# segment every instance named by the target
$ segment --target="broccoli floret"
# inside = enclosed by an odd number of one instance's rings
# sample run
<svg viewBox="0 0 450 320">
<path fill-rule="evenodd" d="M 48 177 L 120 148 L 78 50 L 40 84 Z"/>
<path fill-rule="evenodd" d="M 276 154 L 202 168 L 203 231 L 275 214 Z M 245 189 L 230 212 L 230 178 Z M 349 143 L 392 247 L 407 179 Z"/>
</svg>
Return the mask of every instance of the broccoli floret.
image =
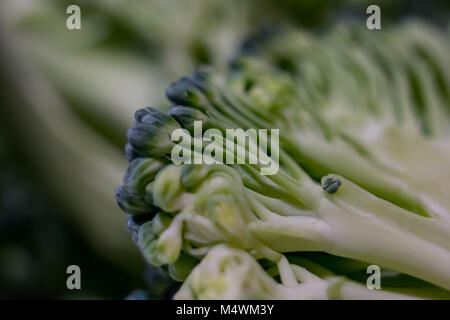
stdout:
<svg viewBox="0 0 450 320">
<path fill-rule="evenodd" d="M 247 54 L 235 60 L 230 76 L 209 69 L 199 71 L 172 84 L 165 93 L 174 104 L 166 114 L 150 107 L 137 111 L 133 127 L 129 130 L 126 150 L 130 163 L 123 186 L 116 190 L 118 203 L 127 213 L 154 217 L 132 229 L 144 256 L 154 265 L 168 265 L 173 279 L 182 280 L 193 270 L 177 297 L 186 298 L 302 298 L 330 298 L 330 288 L 340 288 L 340 298 L 355 298 L 357 293 L 366 298 L 364 289 L 351 284 L 344 294 L 342 281 L 339 285 L 305 272 L 298 266 L 293 267 L 286 260 L 287 253 L 316 251 L 378 265 L 409 275 L 450 290 L 450 192 L 445 182 L 450 178 L 449 128 L 450 118 L 444 87 L 448 86 L 448 69 L 438 71 L 429 64 L 446 65 L 442 55 L 431 52 L 417 42 L 415 29 L 404 28 L 379 37 L 345 27 L 318 39 L 295 32 L 288 32 L 266 40 L 256 55 Z M 236 140 L 225 136 L 227 129 L 279 129 L 279 151 L 272 143 L 266 150 L 260 146 L 269 143 L 267 138 Z M 205 156 L 205 151 L 215 150 L 215 156 L 209 151 L 208 163 L 174 163 L 171 154 L 174 147 Z M 275 159 L 280 169 L 274 174 L 264 175 L 262 161 L 250 162 L 252 158 Z M 202 134 L 207 130 L 221 137 L 206 144 L 196 133 L 196 121 L 203 123 Z M 172 132 L 181 128 L 191 138 L 177 145 L 172 140 Z M 264 260 L 278 267 L 278 273 L 264 272 L 257 262 Z M 296 290 L 303 276 L 316 279 L 308 290 Z M 226 261 L 245 260 L 242 275 L 238 270 L 241 263 L 221 264 L 221 254 Z M 219 163 L 211 160 L 219 153 L 231 161 Z M 404 35 L 402 47 L 395 40 Z M 247 286 L 247 279 L 254 279 L 254 286 Z M 429 57 L 426 64 L 420 57 L 425 54 Z M 396 298 L 381 292 L 379 297 Z M 282 285 L 273 280 L 279 274 Z M 376 294 L 368 293 L 367 297 L 377 298 Z M 435 81 L 438 72 L 439 85 Z M 430 32 L 429 37 L 438 37 Z"/>
</svg>

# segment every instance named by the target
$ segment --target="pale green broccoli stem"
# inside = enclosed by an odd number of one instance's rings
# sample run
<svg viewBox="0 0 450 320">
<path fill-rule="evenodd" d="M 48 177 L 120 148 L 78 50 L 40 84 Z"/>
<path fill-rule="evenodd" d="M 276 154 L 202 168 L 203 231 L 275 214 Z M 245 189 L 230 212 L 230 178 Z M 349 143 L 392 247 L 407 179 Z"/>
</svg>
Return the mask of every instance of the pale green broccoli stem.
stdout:
<svg viewBox="0 0 450 320">
<path fill-rule="evenodd" d="M 373 54 L 375 60 L 379 62 L 381 66 L 386 66 L 381 69 L 385 72 L 387 79 L 392 82 L 392 89 L 385 92 L 392 94 L 393 105 L 397 113 L 397 117 L 402 127 L 406 129 L 411 129 L 418 132 L 421 130 L 421 120 L 418 114 L 413 108 L 413 103 L 409 88 L 408 78 L 401 66 L 401 61 L 396 53 L 383 43 L 376 41 L 372 41 L 365 43 L 366 38 L 363 38 L 363 45 L 369 46 L 366 51 Z"/>
<path fill-rule="evenodd" d="M 280 160 L 280 165 L 284 167 L 287 172 L 294 178 L 300 180 L 306 180 L 304 179 L 310 180 L 308 175 L 283 149 L 279 150 L 280 155 L 279 162 Z M 220 120 L 221 124 L 216 124 L 217 127 L 220 128 L 223 133 L 225 132 L 225 126 L 223 125 L 228 119 Z M 259 144 L 263 143 L 267 145 L 267 140 L 259 136 L 260 141 Z M 248 125 L 242 128 L 251 128 L 256 129 L 262 127 L 257 126 L 249 127 Z M 229 124 L 228 128 L 240 127 L 233 123 L 234 124 Z M 224 140 L 226 140 L 226 144 L 235 142 L 227 140 L 224 136 Z M 237 147 L 241 149 L 242 146 L 238 145 Z M 253 154 L 254 156 L 258 156 L 258 154 Z"/>
<path fill-rule="evenodd" d="M 365 299 L 403 299 L 437 298 L 441 299 L 449 296 L 444 289 L 417 290 L 413 289 L 392 289 L 370 290 L 366 287 L 354 281 L 348 280 L 338 277 L 333 273 L 322 266 L 308 260 L 294 256 L 293 255 L 289 260 L 295 276 L 299 282 L 318 281 L 328 281 L 332 283 L 328 287 L 328 298 L 335 299 L 348 299 L 352 300 Z M 272 277 L 278 276 L 278 268 L 275 266 L 265 271 Z"/>
<path fill-rule="evenodd" d="M 261 127 L 254 124 L 259 122 L 261 125 L 261 120 L 257 118 L 253 115 L 249 114 L 245 108 L 238 108 L 238 112 L 235 107 L 228 104 L 221 99 L 220 98 L 220 91 L 208 96 L 209 101 L 207 107 L 208 112 L 210 112 L 213 117 L 217 119 L 219 123 L 223 120 L 227 121 L 221 124 L 222 127 L 226 123 L 234 125 L 229 128 L 232 128 L 236 126 L 242 128 L 248 128 Z M 267 124 L 264 128 L 268 128 L 271 126 Z M 246 116 L 241 116 L 243 112 Z"/>
<path fill-rule="evenodd" d="M 222 96 L 224 100 L 222 105 L 228 106 L 234 110 L 238 110 L 238 116 L 241 117 L 243 116 L 251 121 L 252 125 L 250 128 L 254 127 L 265 128 L 271 128 L 273 125 L 273 116 L 268 113 L 269 112 L 264 112 L 264 108 L 259 108 L 255 106 L 249 101 L 243 97 L 232 91 L 228 88 L 224 86 L 220 88 Z"/>
<path fill-rule="evenodd" d="M 424 64 L 421 60 L 416 59 L 415 55 L 415 49 L 409 44 L 408 39 L 400 39 L 395 34 L 391 37 L 384 37 L 383 41 L 378 41 L 368 34 L 364 34 L 361 41 L 368 43 L 368 49 L 362 50 L 353 43 L 347 43 L 343 49 L 342 40 L 332 42 L 335 47 L 332 60 L 322 60 L 318 62 L 322 65 L 343 57 L 348 57 L 353 66 L 358 66 L 360 71 L 370 71 L 371 79 L 375 78 L 378 69 L 371 68 L 371 59 L 365 59 L 363 64 L 358 64 L 358 58 L 363 56 L 359 53 L 366 54 L 374 53 L 375 58 L 382 62 L 382 66 L 387 65 L 397 70 L 385 73 L 392 80 L 405 73 L 405 69 L 411 65 L 420 69 L 426 80 L 421 82 L 422 85 L 420 89 L 423 100 L 433 99 L 435 95 L 426 93 L 434 88 L 431 85 L 433 79 L 429 78 L 430 74 L 427 70 L 423 68 Z M 436 107 L 439 103 L 435 101 L 426 101 L 420 107 L 424 109 L 425 113 L 425 121 L 432 131 L 439 132 L 443 124 L 442 120 L 449 118 L 443 117 L 442 108 Z M 408 101 L 399 105 L 403 110 L 395 114 L 400 115 L 401 122 L 415 123 L 419 123 L 418 118 L 413 116 L 418 111 L 411 108 L 415 103 L 409 97 L 412 90 L 402 94 L 387 87 L 383 92 L 394 92 L 392 99 L 394 101 L 396 96 L 403 96 Z M 391 118 L 390 113 L 391 110 L 402 110 L 397 108 L 398 103 L 392 104 L 393 109 L 388 108 L 389 104 L 381 103 L 378 96 L 376 105 L 368 104 L 379 109 L 385 117 L 387 116 L 386 120 Z M 336 74 L 324 73 L 332 79 L 331 83 L 343 84 L 347 82 L 335 81 Z M 319 47 L 317 56 L 327 49 Z M 372 93 L 370 85 L 367 91 Z M 356 91 L 351 97 L 358 95 Z M 335 71 L 339 72 L 342 70 L 337 68 Z M 415 121 L 410 121 L 412 115 Z M 328 67 L 336 66 L 335 63 Z M 367 38 L 372 39 L 367 42 Z M 306 81 L 303 77 L 301 81 Z M 394 85 L 398 81 L 393 81 Z M 406 88 L 403 84 L 402 88 Z M 399 56 L 402 57 L 400 61 Z M 390 50 L 386 49 L 387 46 Z"/>
<path fill-rule="evenodd" d="M 322 282 L 327 283 L 327 294 L 329 299 L 358 300 L 391 300 L 420 299 L 417 297 L 405 294 L 393 293 L 383 290 L 370 290 L 365 286 L 353 281 L 346 280 L 346 279 L 334 276 L 329 276 L 323 279 L 308 271 L 308 270 L 297 265 L 290 264 L 296 278 L 300 282 L 314 282 L 318 283 Z"/>
<path fill-rule="evenodd" d="M 268 175 L 267 178 L 283 188 L 302 203 L 303 203 L 306 208 L 315 208 L 318 204 L 317 192 L 320 188 L 309 181 L 300 182 L 283 172 L 281 167 L 279 171 L 276 175 Z M 222 148 L 224 157 L 228 155 L 232 158 L 234 163 L 241 162 L 245 162 L 246 159 L 239 158 L 238 156 L 237 149 L 246 151 L 243 146 L 238 145 L 231 141 L 224 138 L 225 142 L 234 146 L 235 154 L 228 151 L 229 149 L 215 139 L 212 143 Z M 187 151 L 191 150 L 191 145 L 180 143 L 180 146 Z M 243 168 L 248 170 L 249 167 L 260 169 L 260 165 L 244 165 Z M 196 138 L 192 138 L 192 143 L 197 140 Z M 250 144 L 255 142 L 250 140 Z M 196 142 L 200 145 L 201 141 Z M 250 150 L 253 148 L 247 148 Z"/>
<path fill-rule="evenodd" d="M 293 196 L 283 188 L 275 183 L 267 177 L 261 175 L 258 170 L 250 166 L 246 165 L 231 165 L 241 176 L 245 186 L 252 190 L 258 192 L 259 194 L 278 198 L 287 201 L 296 203 L 304 207 L 304 206 L 297 198 Z"/>
<path fill-rule="evenodd" d="M 296 216 L 300 215 L 305 216 L 315 216 L 315 211 L 305 209 L 303 206 L 299 206 L 292 202 L 288 202 L 284 199 L 282 200 L 271 195 L 270 197 L 259 193 L 251 189 L 246 189 L 246 192 L 250 195 L 248 195 L 252 200 L 256 201 L 272 212 L 277 212 L 277 214 L 285 216 Z"/>
<path fill-rule="evenodd" d="M 239 121 L 243 117 L 239 116 L 236 120 L 238 124 L 234 123 L 229 120 L 232 116 L 225 117 L 221 114 L 224 108 L 219 108 L 214 105 L 208 103 L 209 109 L 214 108 L 211 110 L 209 110 L 210 116 L 214 121 L 215 127 L 225 134 L 225 128 L 239 128 Z M 296 179 L 303 180 L 310 180 L 308 175 L 283 149 L 279 150 L 280 156 L 279 160 L 281 166 L 284 166 L 285 170 Z M 250 128 L 254 129 L 261 128 L 260 126 L 251 126 L 247 123 L 242 126 L 241 122 L 241 128 Z M 259 137 L 259 145 L 263 144 L 268 145 L 266 138 L 262 137 Z M 234 146 L 234 141 L 230 141 L 224 136 L 223 138 L 226 142 L 226 144 L 230 144 Z M 254 148 L 249 148 L 249 153 L 255 157 L 259 157 L 259 153 L 255 154 L 251 152 Z M 242 151 L 246 146 L 236 145 L 236 147 Z M 256 150 L 261 149 L 257 145 Z M 244 150 L 244 154 L 247 154 L 247 150 Z M 253 144 L 256 142 L 252 141 L 250 142 Z M 224 104 L 225 108 L 228 105 Z M 217 140 L 215 144 L 219 143 Z M 267 159 L 268 157 L 267 153 L 266 155 Z M 185 147 L 188 148 L 187 144 Z"/>
<path fill-rule="evenodd" d="M 271 248 L 279 252 L 310 251 L 323 251 L 332 254 L 372 263 L 420 278 L 450 290 L 450 272 L 448 268 L 450 261 L 449 249 L 450 241 L 448 234 L 448 226 L 441 226 L 440 221 L 435 218 L 427 218 L 415 215 L 380 199 L 374 197 L 350 182 L 340 177 L 333 177 L 343 182 L 335 194 L 328 195 L 322 200 L 321 205 L 317 211 L 317 217 L 298 216 L 284 217 L 275 212 L 269 211 L 258 202 L 252 201 L 252 207 L 262 220 L 250 223 L 249 227 L 260 240 Z"/>
<path fill-rule="evenodd" d="M 371 290 L 357 282 L 340 277 L 324 267 L 309 260 L 295 256 L 288 257 L 292 269 L 296 277 L 299 282 L 318 281 L 326 281 L 330 283 L 328 286 L 328 298 L 333 299 L 363 300 L 367 299 L 374 300 L 410 299 L 433 298 L 440 298 L 448 296 L 439 289 L 433 289 L 428 292 L 418 292 L 417 290 L 397 289 L 397 292 L 391 292 L 391 288 L 387 289 L 382 286 L 382 290 Z M 272 270 L 266 270 L 270 276 L 274 277 L 278 275 L 278 268 L 269 268 Z"/>
<path fill-rule="evenodd" d="M 259 118 L 247 110 L 247 108 L 242 106 L 238 107 L 239 105 L 233 93 L 225 88 L 221 88 L 221 93 L 225 100 L 217 102 L 213 101 L 208 104 L 208 110 L 213 119 L 216 126 L 225 132 L 226 124 L 228 124 L 228 128 L 242 128 L 247 129 L 251 128 L 255 129 L 260 128 L 272 128 L 271 124 Z M 309 179 L 309 177 L 299 165 L 295 163 L 287 153 L 282 148 L 280 151 L 280 164 L 284 165 L 287 171 L 292 174 L 295 179 Z M 270 115 L 264 115 L 267 119 Z M 245 102 L 247 106 L 251 103 Z M 266 140 L 261 141 L 267 144 Z M 250 118 L 250 122 L 246 120 Z M 238 146 L 238 148 L 242 148 L 242 146 Z"/>
<path fill-rule="evenodd" d="M 317 189 L 315 185 L 309 179 L 305 181 L 300 181 L 296 180 L 292 177 L 283 172 L 283 168 L 280 168 L 278 173 L 274 175 L 268 175 L 267 178 L 278 185 L 282 187 L 289 192 L 309 209 L 309 207 L 314 208 L 317 204 Z M 238 150 L 243 150 L 243 147 L 225 139 L 227 144 L 233 144 Z M 227 151 L 229 148 L 225 148 L 225 153 L 234 157 L 235 161 L 240 160 L 246 160 L 244 159 L 239 159 L 233 154 Z M 257 169 L 261 168 L 260 166 L 252 165 L 243 166 L 244 169 L 250 167 Z M 224 146 L 219 144 L 222 148 Z M 255 143 L 251 141 L 250 143 Z"/>
<path fill-rule="evenodd" d="M 360 186 L 380 197 L 423 216 L 429 216 L 429 214 L 420 200 L 405 183 L 372 165 L 359 155 L 351 152 L 351 149 L 346 149 L 339 145 L 332 145 L 316 138 L 304 136 L 290 142 L 287 148 L 301 159 L 300 161 L 312 167 L 319 168 L 319 172 L 323 175 L 332 172 L 337 173 L 346 177 Z"/>
<path fill-rule="evenodd" d="M 285 256 L 281 256 L 281 257 L 278 262 L 277 265 L 282 283 L 284 285 L 287 287 L 292 288 L 296 288 L 298 284 L 294 273 L 290 266 L 288 261 Z"/>
<path fill-rule="evenodd" d="M 396 128 L 390 128 L 373 137 L 370 141 L 366 141 L 359 135 L 352 134 L 349 138 L 365 150 L 366 159 L 376 164 L 378 163 L 387 168 L 388 172 L 397 177 L 413 188 L 412 192 L 424 204 L 424 208 L 430 216 L 439 217 L 448 221 L 450 209 L 450 193 L 446 182 L 450 178 L 450 174 L 446 169 L 450 161 L 450 153 L 435 141 L 427 139 L 420 135 L 415 134 L 402 131 Z M 433 159 L 433 165 L 428 165 L 429 159 Z"/>
<path fill-rule="evenodd" d="M 226 114 L 228 118 L 232 119 L 243 128 L 253 128 L 255 127 L 270 128 L 272 122 L 268 121 L 271 118 L 268 114 L 260 116 L 262 111 L 257 112 L 257 114 L 253 113 L 245 107 L 240 105 L 240 101 L 231 90 L 228 90 L 225 86 L 213 84 L 213 94 L 208 96 L 211 101 L 210 105 L 220 113 Z"/>
<path fill-rule="evenodd" d="M 424 129 L 426 133 L 435 136 L 441 136 L 444 132 L 444 128 L 448 126 L 448 114 L 446 114 L 439 103 L 434 97 L 436 96 L 436 92 L 429 92 L 433 90 L 430 84 L 434 81 L 430 77 L 429 70 L 425 68 L 423 60 L 416 57 L 413 48 L 409 45 L 408 40 L 396 36 L 392 41 L 392 46 L 396 51 L 397 55 L 401 57 L 401 60 L 404 65 L 405 72 L 408 74 L 412 93 L 414 93 L 414 103 L 419 112 L 422 116 Z"/>
</svg>

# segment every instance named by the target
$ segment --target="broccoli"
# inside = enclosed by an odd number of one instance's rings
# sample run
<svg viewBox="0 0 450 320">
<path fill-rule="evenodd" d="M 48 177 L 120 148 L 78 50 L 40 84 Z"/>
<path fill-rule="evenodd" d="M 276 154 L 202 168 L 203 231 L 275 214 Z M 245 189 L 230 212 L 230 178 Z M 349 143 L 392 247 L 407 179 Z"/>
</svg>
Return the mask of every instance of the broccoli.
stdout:
<svg viewBox="0 0 450 320">
<path fill-rule="evenodd" d="M 166 114 L 150 107 L 136 111 L 134 126 L 128 130 L 126 152 L 129 164 L 123 183 L 115 192 L 119 206 L 129 214 L 146 216 L 148 220 L 134 231 L 137 244 L 148 261 L 155 266 L 166 266 L 174 279 L 185 282 L 175 298 L 349 298 L 406 298 L 386 291 L 374 293 L 344 279 L 332 282 L 330 277 L 319 277 L 303 267 L 288 262 L 289 254 L 295 252 L 322 252 L 388 268 L 450 291 L 450 192 L 446 184 L 450 175 L 449 131 L 450 125 L 448 55 L 449 42 L 441 35 L 425 27 L 407 25 L 381 35 L 345 27 L 319 38 L 311 37 L 300 32 L 287 30 L 254 45 L 251 53 L 243 52 L 233 63 L 229 75 L 205 68 L 172 84 L 165 93 L 173 105 Z M 260 129 L 279 128 L 278 173 L 271 175 L 261 175 L 264 164 L 242 161 L 208 164 L 174 164 L 170 154 L 176 145 L 171 138 L 173 131 L 180 128 L 193 135 L 195 121 L 201 121 L 204 129 L 214 129 L 223 136 L 229 128 Z M 245 150 L 245 160 L 257 154 L 269 159 L 275 153 L 263 149 L 252 139 L 242 141 L 224 138 L 209 142 L 229 158 L 243 161 L 240 151 Z M 190 152 L 203 152 L 207 145 L 193 141 L 176 146 Z M 265 260 L 271 267 L 266 273 L 261 265 Z M 274 280 L 278 275 L 280 284 Z"/>
</svg>

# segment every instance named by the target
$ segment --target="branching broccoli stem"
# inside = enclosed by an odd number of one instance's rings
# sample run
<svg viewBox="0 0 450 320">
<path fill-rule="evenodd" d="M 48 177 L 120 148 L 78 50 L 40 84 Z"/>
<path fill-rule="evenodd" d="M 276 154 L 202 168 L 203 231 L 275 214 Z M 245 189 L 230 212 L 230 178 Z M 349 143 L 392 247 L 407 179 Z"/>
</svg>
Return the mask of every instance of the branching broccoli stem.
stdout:
<svg viewBox="0 0 450 320">
<path fill-rule="evenodd" d="M 283 118 L 283 127 L 290 128 L 285 149 L 296 159 L 300 159 L 300 165 L 316 178 L 332 172 L 342 175 L 378 196 L 422 215 L 439 214 L 443 211 L 449 212 L 450 193 L 445 183 L 449 170 L 450 152 L 442 144 L 442 140 L 448 140 L 450 121 L 448 93 L 450 85 L 449 62 L 441 54 L 450 50 L 448 41 L 425 26 L 420 29 L 413 24 L 405 26 L 400 35 L 388 33 L 387 39 L 356 29 L 340 29 L 328 36 L 321 42 L 311 43 L 300 51 L 278 50 L 287 39 L 295 43 L 295 39 L 289 34 L 262 44 L 263 57 L 245 56 L 234 63 L 240 67 L 240 75 L 235 77 L 234 88 L 258 102 L 258 93 L 263 92 L 266 107 L 280 113 L 301 115 L 300 110 L 310 114 L 307 124 L 313 119 L 320 130 L 306 129 L 302 118 L 292 116 Z M 288 72 L 271 63 L 281 60 L 288 61 L 291 68 Z M 285 95 L 288 87 L 292 103 L 280 104 L 279 94 Z M 275 86 L 268 81 L 270 77 L 284 79 Z M 430 43 L 429 48 L 417 41 L 416 32 L 424 43 Z M 245 91 L 245 83 L 252 83 L 251 87 Z M 386 66 L 387 70 L 380 69 L 377 65 Z M 435 65 L 440 65 L 442 70 L 436 70 Z M 367 46 L 363 51 L 360 42 Z M 301 37 L 296 42 L 305 43 Z M 422 98 L 417 100 L 418 91 Z"/>
<path fill-rule="evenodd" d="M 330 274 L 324 279 L 320 278 L 299 265 L 291 264 L 284 258 L 280 260 L 275 272 L 281 276 L 281 284 L 277 282 L 246 252 L 242 250 L 220 245 L 213 248 L 197 267 L 193 270 L 176 295 L 174 299 L 273 299 L 277 300 L 298 299 L 414 299 L 415 297 L 407 295 L 375 290 L 369 290 L 364 286 Z"/>
<path fill-rule="evenodd" d="M 413 97 L 417 80 L 409 72 L 418 58 L 409 52 L 403 52 L 408 58 L 393 70 L 388 68 L 396 57 L 379 45 L 393 46 L 389 37 L 366 42 L 358 32 L 343 29 L 332 34 L 324 41 L 315 41 L 289 33 L 263 44 L 260 56 L 244 56 L 235 61 L 232 75 L 228 80 L 211 70 L 198 72 L 175 83 L 167 89 L 167 96 L 174 104 L 166 114 L 147 107 L 136 112 L 134 125 L 128 132 L 127 157 L 130 163 L 122 185 L 115 191 L 120 208 L 133 215 L 129 224 L 134 238 L 148 261 L 157 266 L 166 265 L 174 279 L 183 280 L 192 272 L 178 296 L 191 298 L 248 297 L 255 296 L 278 298 L 330 298 L 329 288 L 340 287 L 340 297 L 355 298 L 357 294 L 366 297 L 360 287 L 331 284 L 328 280 L 301 283 L 303 290 L 296 290 L 300 280 L 316 278 L 286 261 L 286 253 L 316 251 L 353 259 L 398 271 L 450 290 L 450 194 L 446 182 L 450 176 L 448 140 L 443 123 L 449 123 L 447 89 L 449 82 L 446 72 L 433 69 L 429 65 L 445 63 L 422 47 L 430 62 L 420 70 L 440 83 L 421 84 L 421 97 Z M 222 133 L 227 129 L 280 128 L 279 172 L 266 177 L 260 174 L 261 163 L 197 164 L 173 165 L 170 153 L 176 145 L 171 139 L 172 131 L 182 128 L 193 134 L 195 121 L 202 121 L 204 130 L 215 129 Z M 245 283 L 245 278 L 223 289 L 221 277 L 233 277 L 238 264 L 227 267 L 210 283 L 206 275 L 222 256 L 240 256 L 224 260 L 250 260 L 244 265 L 259 279 L 249 292 L 239 293 Z M 247 144 L 223 138 L 212 141 L 215 148 L 234 160 L 247 160 L 261 151 L 251 138 Z M 252 265 L 259 266 L 256 260 L 270 261 L 279 270 L 270 276 Z M 193 138 L 191 142 L 177 145 L 182 149 L 203 152 L 207 146 Z M 239 248 L 239 253 L 229 251 L 222 244 Z M 404 46 L 415 47 L 412 35 Z M 279 274 L 282 285 L 271 279 Z M 266 295 L 269 286 L 276 296 Z M 283 69 L 276 62 L 284 60 Z M 387 93 L 377 101 L 380 92 Z M 245 158 L 238 152 L 244 150 Z"/>
</svg>

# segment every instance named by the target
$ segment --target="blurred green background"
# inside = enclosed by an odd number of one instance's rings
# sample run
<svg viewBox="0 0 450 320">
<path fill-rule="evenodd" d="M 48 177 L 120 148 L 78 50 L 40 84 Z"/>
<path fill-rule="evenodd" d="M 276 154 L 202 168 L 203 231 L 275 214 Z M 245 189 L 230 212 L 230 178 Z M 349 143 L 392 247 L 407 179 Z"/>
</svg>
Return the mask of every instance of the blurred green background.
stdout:
<svg viewBox="0 0 450 320">
<path fill-rule="evenodd" d="M 340 22 L 359 24 L 365 29 L 366 7 L 370 4 L 379 4 L 382 14 L 382 27 L 413 17 L 429 21 L 441 28 L 448 28 L 449 1 L 431 1 L 259 0 L 107 0 L 85 1 L 39 0 L 2 0 L 0 4 L 0 78 L 1 82 L 0 153 L 0 299 L 54 298 L 71 299 L 123 299 L 135 289 L 148 289 L 152 298 L 169 297 L 177 285 L 169 281 L 162 271 L 146 267 L 126 230 L 126 215 L 116 206 L 113 189 L 119 185 L 127 164 L 123 150 L 126 130 L 131 124 L 134 110 L 146 106 L 168 108 L 163 92 L 168 84 L 202 64 L 210 64 L 219 69 L 225 68 L 248 36 L 262 28 L 284 25 L 293 25 L 319 33 Z M 67 290 L 66 285 L 66 267 L 72 264 L 80 265 L 82 275 L 82 290 Z M 81 30 L 67 30 L 66 25 L 66 7 L 75 3 L 81 7 Z"/>
</svg>

